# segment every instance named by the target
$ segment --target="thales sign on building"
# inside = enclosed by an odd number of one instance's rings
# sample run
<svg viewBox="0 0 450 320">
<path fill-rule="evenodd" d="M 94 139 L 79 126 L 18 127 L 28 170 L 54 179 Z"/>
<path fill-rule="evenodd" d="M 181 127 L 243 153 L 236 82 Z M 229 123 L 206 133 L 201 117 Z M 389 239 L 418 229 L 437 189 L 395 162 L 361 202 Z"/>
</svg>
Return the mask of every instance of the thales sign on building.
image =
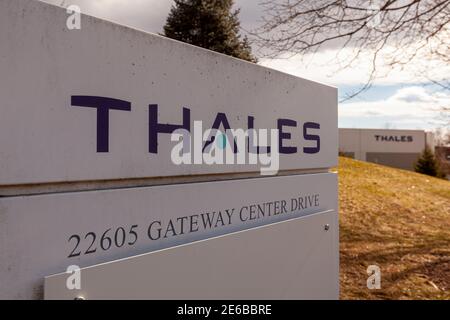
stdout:
<svg viewBox="0 0 450 320">
<path fill-rule="evenodd" d="M 344 155 L 360 160 L 372 162 L 408 170 L 414 170 L 414 165 L 422 152 L 427 146 L 434 153 L 434 139 L 433 134 L 422 130 L 405 130 L 383 129 L 353 129 L 339 128 L 339 152 Z"/>
</svg>

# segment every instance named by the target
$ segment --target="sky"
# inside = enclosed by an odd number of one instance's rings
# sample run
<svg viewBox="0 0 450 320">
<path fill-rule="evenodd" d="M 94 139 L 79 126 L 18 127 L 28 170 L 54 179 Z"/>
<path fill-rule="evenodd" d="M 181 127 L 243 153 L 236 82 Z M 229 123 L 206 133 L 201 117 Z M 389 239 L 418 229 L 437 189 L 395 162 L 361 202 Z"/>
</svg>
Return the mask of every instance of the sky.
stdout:
<svg viewBox="0 0 450 320">
<path fill-rule="evenodd" d="M 339 127 L 346 128 L 379 128 L 402 129 L 420 129 L 431 130 L 444 126 L 438 110 L 443 106 L 450 107 L 450 92 L 444 90 L 433 84 L 424 82 L 411 72 L 415 70 L 392 70 L 386 77 L 377 79 L 369 90 L 352 99 L 339 104 Z M 370 55 L 361 58 L 359 62 L 350 68 L 340 70 L 337 60 L 338 49 L 324 49 L 312 55 L 296 56 L 280 59 L 258 59 L 261 65 L 304 78 L 335 86 L 339 89 L 339 95 L 341 99 L 355 91 L 363 85 L 371 69 Z M 44 0 L 43 1 L 65 7 L 73 4 L 78 5 L 83 13 L 95 16 L 149 32 L 161 33 L 167 16 L 173 3 L 171 0 Z M 261 19 L 263 12 L 258 0 L 235 0 L 236 8 L 241 8 L 240 19 L 243 34 L 246 30 L 254 30 L 261 25 Z M 450 67 L 439 71 L 448 75 L 450 71 Z M 344 50 L 338 53 L 345 56 L 352 53 Z"/>
</svg>

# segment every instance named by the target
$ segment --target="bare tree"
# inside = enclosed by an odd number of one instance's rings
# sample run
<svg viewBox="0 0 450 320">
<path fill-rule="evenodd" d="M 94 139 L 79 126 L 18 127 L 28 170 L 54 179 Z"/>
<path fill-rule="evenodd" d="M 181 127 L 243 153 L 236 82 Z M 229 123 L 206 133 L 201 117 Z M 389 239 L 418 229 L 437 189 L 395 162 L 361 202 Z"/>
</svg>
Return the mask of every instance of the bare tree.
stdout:
<svg viewBox="0 0 450 320">
<path fill-rule="evenodd" d="M 449 129 L 450 131 L 450 107 L 441 107 L 439 111 L 440 111 L 439 115 L 439 119 L 444 127 Z M 448 132 L 447 135 L 448 140 L 449 141 L 445 142 L 450 144 L 450 132 Z"/>
<path fill-rule="evenodd" d="M 253 33 L 266 56 L 273 57 L 289 54 L 302 54 L 313 53 L 325 46 L 343 49 L 351 48 L 352 54 L 343 60 L 343 68 L 350 66 L 363 54 L 370 53 L 371 61 L 370 75 L 363 87 L 347 96 L 345 100 L 351 98 L 369 88 L 377 77 L 381 76 L 377 68 L 382 54 L 382 64 L 390 69 L 410 67 L 411 70 L 446 90 L 450 90 L 449 76 L 443 77 L 436 72 L 443 66 L 448 67 L 450 63 L 450 0 L 260 0 L 265 12 L 262 26 Z M 430 70 L 430 64 L 423 66 L 417 63 L 424 60 L 433 62 L 434 70 Z"/>
<path fill-rule="evenodd" d="M 442 127 L 440 128 L 436 128 L 434 131 L 434 137 L 436 146 L 450 146 L 450 129 L 449 131 L 446 127 Z"/>
</svg>

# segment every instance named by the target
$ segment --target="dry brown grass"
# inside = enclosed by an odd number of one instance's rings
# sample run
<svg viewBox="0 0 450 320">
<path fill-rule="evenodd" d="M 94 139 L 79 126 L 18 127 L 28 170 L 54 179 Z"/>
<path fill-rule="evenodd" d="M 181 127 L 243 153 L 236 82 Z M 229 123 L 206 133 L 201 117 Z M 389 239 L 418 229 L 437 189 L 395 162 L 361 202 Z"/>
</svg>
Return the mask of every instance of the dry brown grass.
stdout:
<svg viewBox="0 0 450 320">
<path fill-rule="evenodd" d="M 340 229 L 340 265 L 341 299 L 450 299 L 450 182 L 411 172 L 344 158 L 340 158 L 339 167 Z M 381 290 L 367 290 L 367 267 L 374 264 L 381 268 Z"/>
</svg>

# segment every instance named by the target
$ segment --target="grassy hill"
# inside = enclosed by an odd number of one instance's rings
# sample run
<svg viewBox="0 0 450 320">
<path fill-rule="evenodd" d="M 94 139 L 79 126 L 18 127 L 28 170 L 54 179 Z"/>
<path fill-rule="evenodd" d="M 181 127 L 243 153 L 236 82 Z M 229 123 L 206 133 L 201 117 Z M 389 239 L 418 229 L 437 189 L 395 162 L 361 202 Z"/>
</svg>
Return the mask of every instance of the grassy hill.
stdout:
<svg viewBox="0 0 450 320">
<path fill-rule="evenodd" d="M 450 299 L 450 182 L 411 172 L 344 158 L 340 158 L 339 167 L 340 231 L 340 263 L 341 299 Z M 370 265 L 378 265 L 381 269 L 381 290 L 369 290 L 366 285 L 367 277 L 366 269 Z"/>
</svg>

